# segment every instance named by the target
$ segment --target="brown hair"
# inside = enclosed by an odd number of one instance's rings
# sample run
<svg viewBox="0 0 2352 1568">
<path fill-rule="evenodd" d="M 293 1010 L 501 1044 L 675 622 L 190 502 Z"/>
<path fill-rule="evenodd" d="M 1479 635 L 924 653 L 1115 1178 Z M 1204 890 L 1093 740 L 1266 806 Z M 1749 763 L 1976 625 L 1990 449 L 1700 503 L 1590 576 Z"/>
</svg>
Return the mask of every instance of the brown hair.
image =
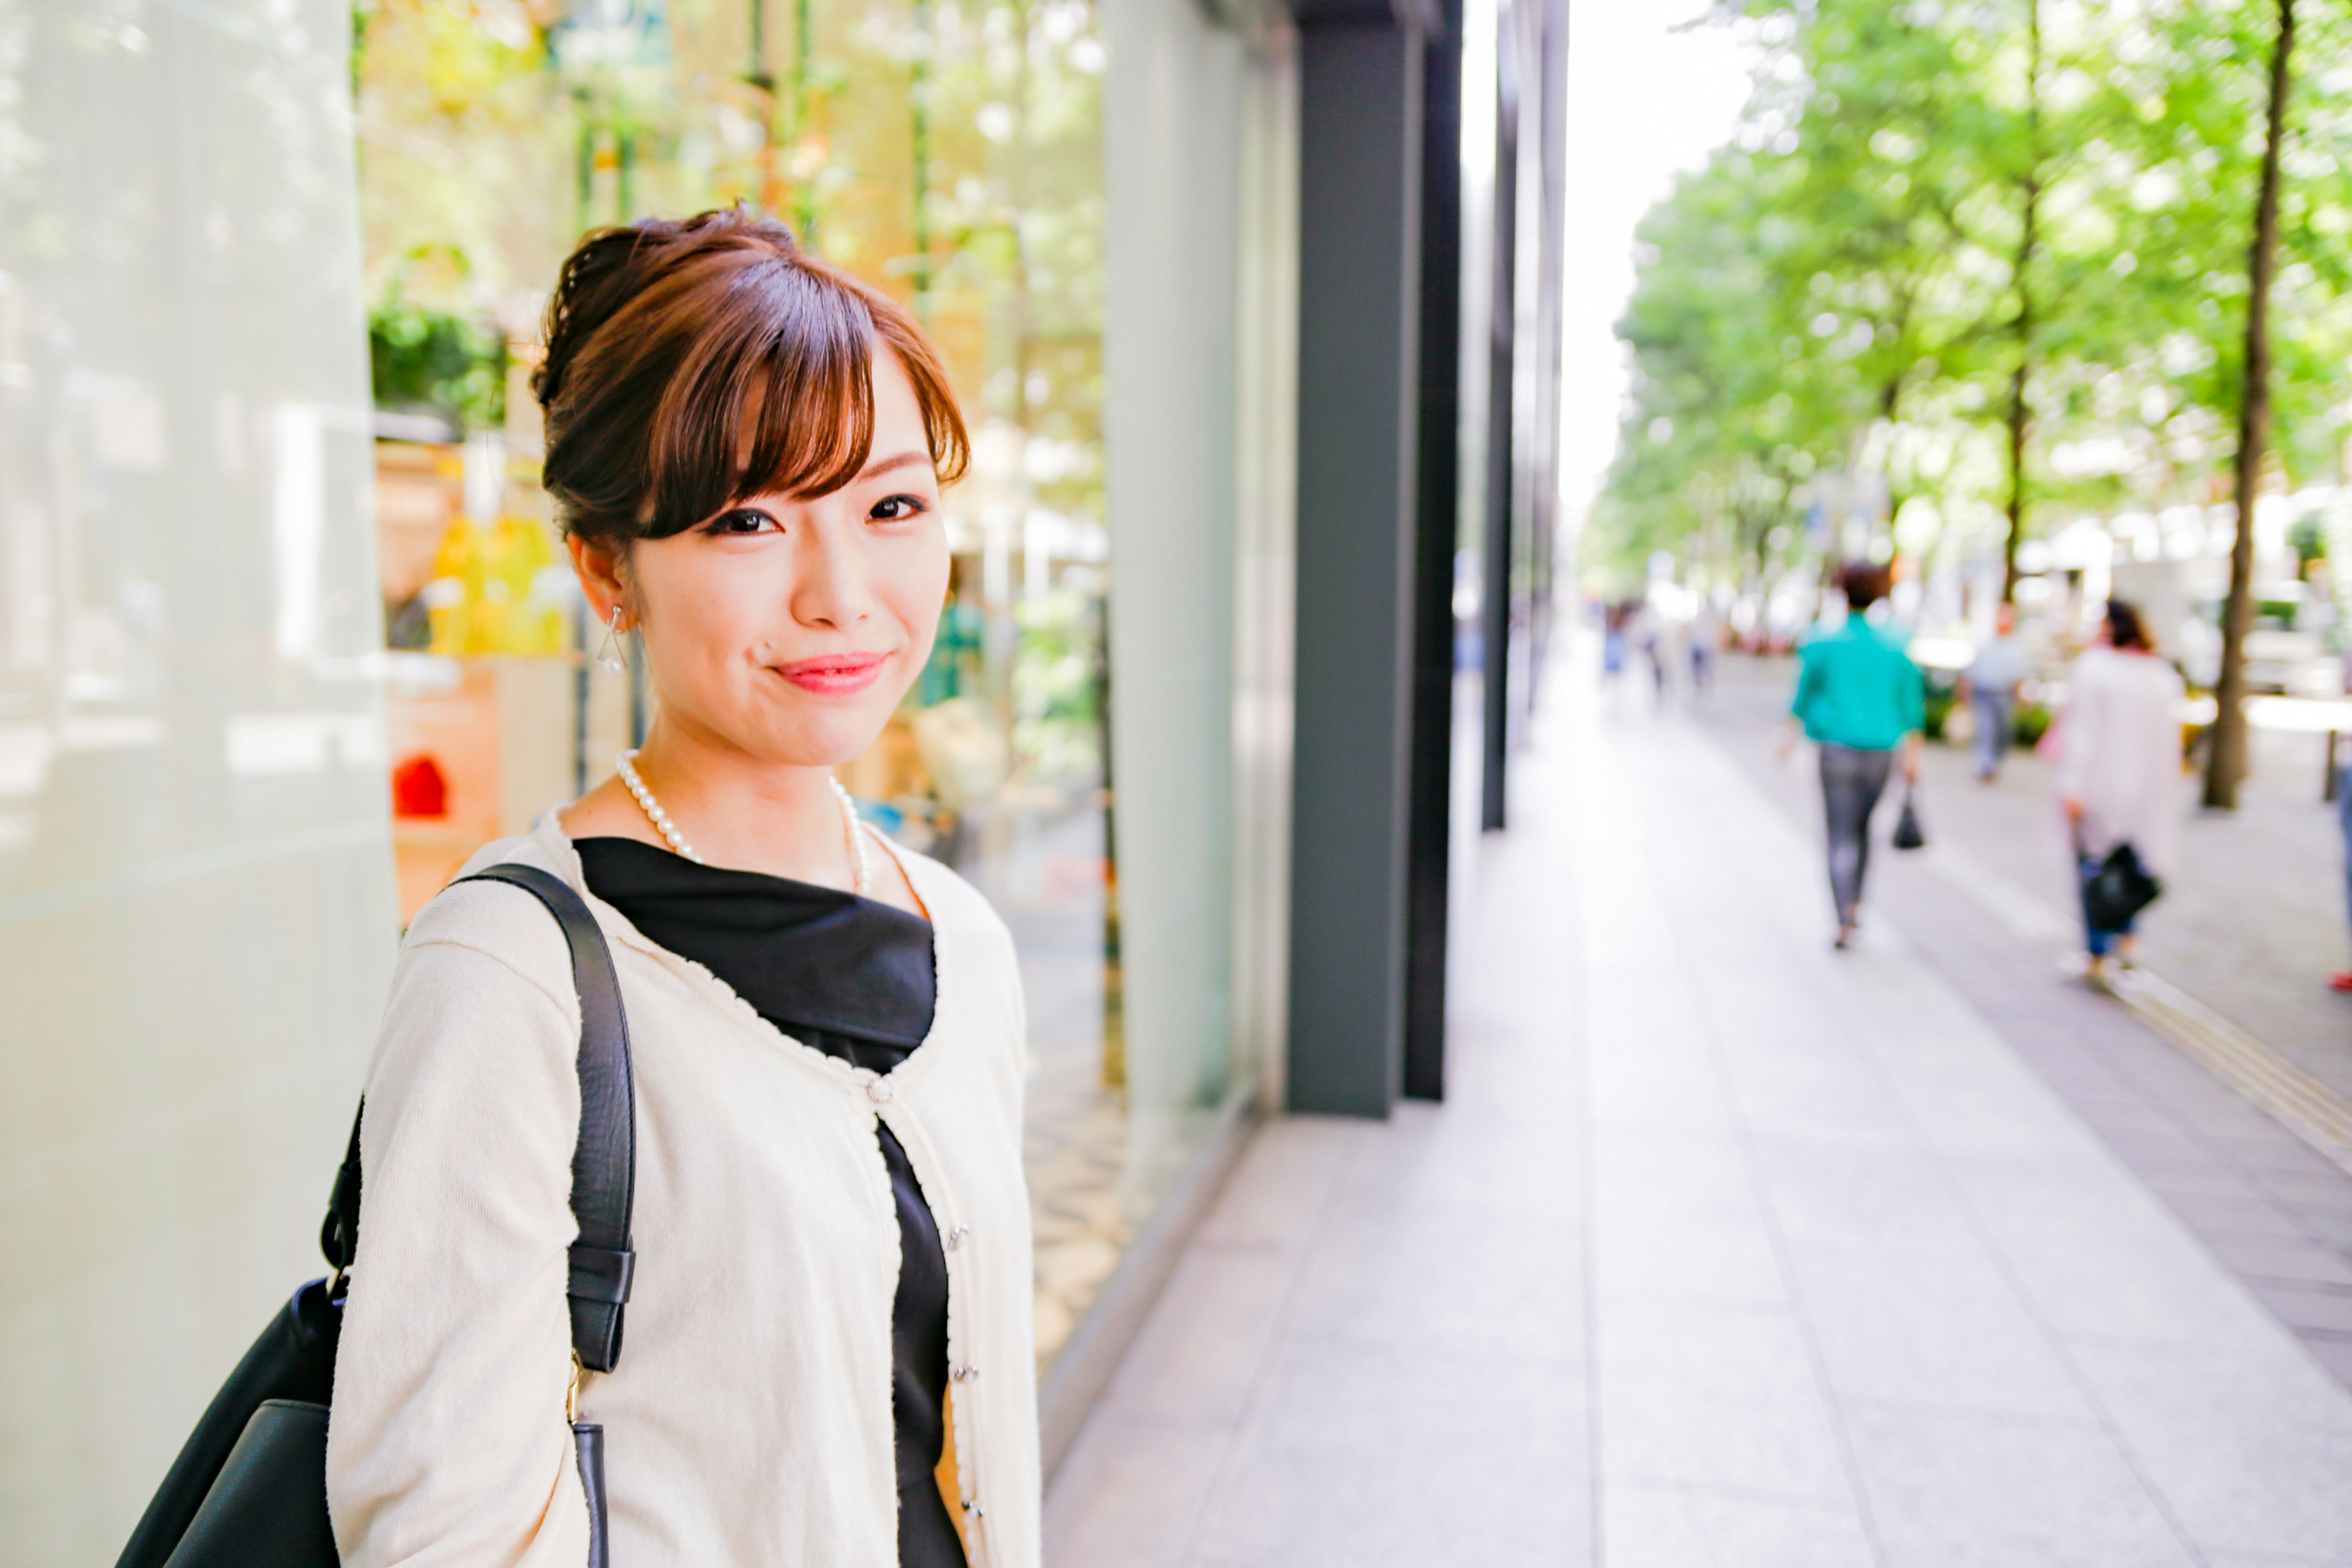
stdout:
<svg viewBox="0 0 2352 1568">
<path fill-rule="evenodd" d="M 648 219 L 589 234 L 565 262 L 546 315 L 546 353 L 531 382 L 547 417 L 544 479 L 567 532 L 611 548 L 678 532 L 754 494 L 822 497 L 848 484 L 868 459 L 874 429 L 871 358 L 887 347 L 906 369 L 921 409 L 929 452 L 942 482 L 954 482 L 969 464 L 970 439 L 946 372 L 918 323 L 898 301 L 803 251 L 786 226 L 738 207 L 677 220 Z"/>
<path fill-rule="evenodd" d="M 2137 606 L 2126 601 L 2110 598 L 2104 610 L 2111 647 L 2120 649 L 2153 652 L 2153 643 L 2146 629 L 2144 621 Z"/>
<path fill-rule="evenodd" d="M 1839 572 L 1839 582 L 1850 610 L 1858 613 L 1887 595 L 1891 584 L 1891 574 L 1885 567 L 1864 561 L 1847 563 Z"/>
</svg>

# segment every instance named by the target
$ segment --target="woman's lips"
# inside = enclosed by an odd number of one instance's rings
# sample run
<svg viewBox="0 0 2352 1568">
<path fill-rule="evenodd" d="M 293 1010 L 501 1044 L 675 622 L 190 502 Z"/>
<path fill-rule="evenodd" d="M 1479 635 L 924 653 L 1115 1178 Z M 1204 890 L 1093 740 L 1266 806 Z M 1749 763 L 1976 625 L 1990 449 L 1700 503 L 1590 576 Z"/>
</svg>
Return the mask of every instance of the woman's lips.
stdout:
<svg viewBox="0 0 2352 1568">
<path fill-rule="evenodd" d="M 878 676 L 885 656 L 866 653 L 822 656 L 776 667 L 777 672 L 790 682 L 814 694 L 835 696 L 853 695 L 869 687 Z"/>
</svg>

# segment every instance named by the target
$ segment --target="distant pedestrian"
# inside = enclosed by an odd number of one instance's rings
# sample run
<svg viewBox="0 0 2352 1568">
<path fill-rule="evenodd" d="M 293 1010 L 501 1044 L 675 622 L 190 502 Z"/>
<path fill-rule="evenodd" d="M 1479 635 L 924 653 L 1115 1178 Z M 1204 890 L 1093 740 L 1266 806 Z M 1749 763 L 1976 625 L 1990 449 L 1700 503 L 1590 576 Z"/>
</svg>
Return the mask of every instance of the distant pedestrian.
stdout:
<svg viewBox="0 0 2352 1568">
<path fill-rule="evenodd" d="M 1837 948 L 1847 947 L 1857 926 L 1868 852 L 1870 817 L 1895 766 L 1898 749 L 1906 779 L 1917 779 L 1924 711 L 1924 679 L 1897 634 L 1872 623 L 1864 613 L 1887 595 L 1890 575 L 1885 567 L 1855 562 L 1840 574 L 1849 613 L 1842 628 L 1809 637 L 1802 647 L 1791 716 L 1819 748 L 1827 834 L 1828 869 L 1838 924 Z"/>
<path fill-rule="evenodd" d="M 2352 759 L 2348 759 L 2336 775 L 2336 817 L 2345 829 L 2345 917 L 2352 921 Z M 2352 969 L 2342 969 L 2328 976 L 2328 989 L 2352 993 Z M 2347 654 L 2344 662 L 2352 667 L 2352 654 Z M 2328 736 L 2328 746 L 2336 742 L 2336 736 Z"/>
<path fill-rule="evenodd" d="M 1633 629 L 1634 640 L 1645 657 L 1654 678 L 1654 695 L 1661 705 L 1665 701 L 1668 687 L 1668 629 L 1654 608 L 1645 604 L 1637 609 Z"/>
<path fill-rule="evenodd" d="M 1603 610 L 1602 659 L 1603 685 L 1613 687 L 1624 666 L 1627 641 L 1626 627 L 1629 612 L 1625 605 L 1610 604 Z"/>
<path fill-rule="evenodd" d="M 2127 848 L 2138 869 L 2158 888 L 2177 865 L 2181 819 L 2182 738 L 2179 709 L 2185 689 L 2179 674 L 2157 655 L 2137 607 L 2122 600 L 2109 600 L 2097 645 L 2083 653 L 2070 668 L 2060 736 L 2057 786 L 2070 829 L 2083 897 L 2088 979 L 2104 980 L 2113 963 L 2130 963 L 2137 915 L 2105 915 L 2096 879 L 2120 850 Z"/>
<path fill-rule="evenodd" d="M 2016 605 L 2004 600 L 1996 609 L 1996 634 L 1976 655 L 1966 674 L 1976 719 L 1974 743 L 1976 777 L 1984 784 L 1994 783 L 2013 739 L 2021 686 L 2032 673 L 2032 664 L 2016 628 Z"/>
<path fill-rule="evenodd" d="M 1702 601 L 1686 629 L 1692 695 L 1696 699 L 1705 696 L 1710 689 L 1714 663 L 1723 643 L 1721 623 L 1711 604 Z"/>
<path fill-rule="evenodd" d="M 2347 903 L 2347 919 L 2352 919 L 2352 758 L 2348 758 L 2340 765 L 2336 779 L 2336 805 L 2346 843 L 2346 879 Z M 2352 993 L 2352 968 L 2330 976 L 2330 988 L 2340 993 Z M 2344 687 L 2347 693 L 2352 693 L 2352 649 L 2347 649 L 2344 660 Z M 2336 742 L 2332 732 L 2327 740 L 2332 748 Z"/>
</svg>

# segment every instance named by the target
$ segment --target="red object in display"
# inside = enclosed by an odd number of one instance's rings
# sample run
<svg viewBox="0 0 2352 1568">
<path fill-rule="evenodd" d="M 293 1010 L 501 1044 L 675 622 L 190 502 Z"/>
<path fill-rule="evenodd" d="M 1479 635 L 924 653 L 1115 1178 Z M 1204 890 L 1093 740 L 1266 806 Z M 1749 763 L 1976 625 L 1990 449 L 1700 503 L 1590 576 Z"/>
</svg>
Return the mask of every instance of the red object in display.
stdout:
<svg viewBox="0 0 2352 1568">
<path fill-rule="evenodd" d="M 447 781 L 441 768 L 430 754 L 419 752 L 394 764 L 392 775 L 392 795 L 395 818 L 442 818 L 447 815 Z"/>
</svg>

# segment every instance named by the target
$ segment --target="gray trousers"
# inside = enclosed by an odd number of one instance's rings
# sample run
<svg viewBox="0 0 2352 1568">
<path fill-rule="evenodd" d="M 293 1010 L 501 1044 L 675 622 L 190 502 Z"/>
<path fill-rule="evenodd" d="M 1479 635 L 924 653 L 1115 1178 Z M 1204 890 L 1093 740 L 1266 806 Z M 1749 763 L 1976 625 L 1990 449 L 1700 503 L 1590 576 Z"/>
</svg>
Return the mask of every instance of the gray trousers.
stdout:
<svg viewBox="0 0 2352 1568">
<path fill-rule="evenodd" d="M 1997 773 L 2011 742 L 2015 720 L 2015 700 L 2010 691 L 1978 690 L 1972 698 L 1978 724 L 1973 743 L 1979 776 L 1990 777 Z"/>
<path fill-rule="evenodd" d="M 1889 780 L 1895 758 L 1893 750 L 1866 750 L 1825 743 L 1820 747 L 1820 769 L 1825 806 L 1829 878 L 1840 924 L 1852 924 L 1860 901 L 1868 855 L 1870 817 Z"/>
</svg>

